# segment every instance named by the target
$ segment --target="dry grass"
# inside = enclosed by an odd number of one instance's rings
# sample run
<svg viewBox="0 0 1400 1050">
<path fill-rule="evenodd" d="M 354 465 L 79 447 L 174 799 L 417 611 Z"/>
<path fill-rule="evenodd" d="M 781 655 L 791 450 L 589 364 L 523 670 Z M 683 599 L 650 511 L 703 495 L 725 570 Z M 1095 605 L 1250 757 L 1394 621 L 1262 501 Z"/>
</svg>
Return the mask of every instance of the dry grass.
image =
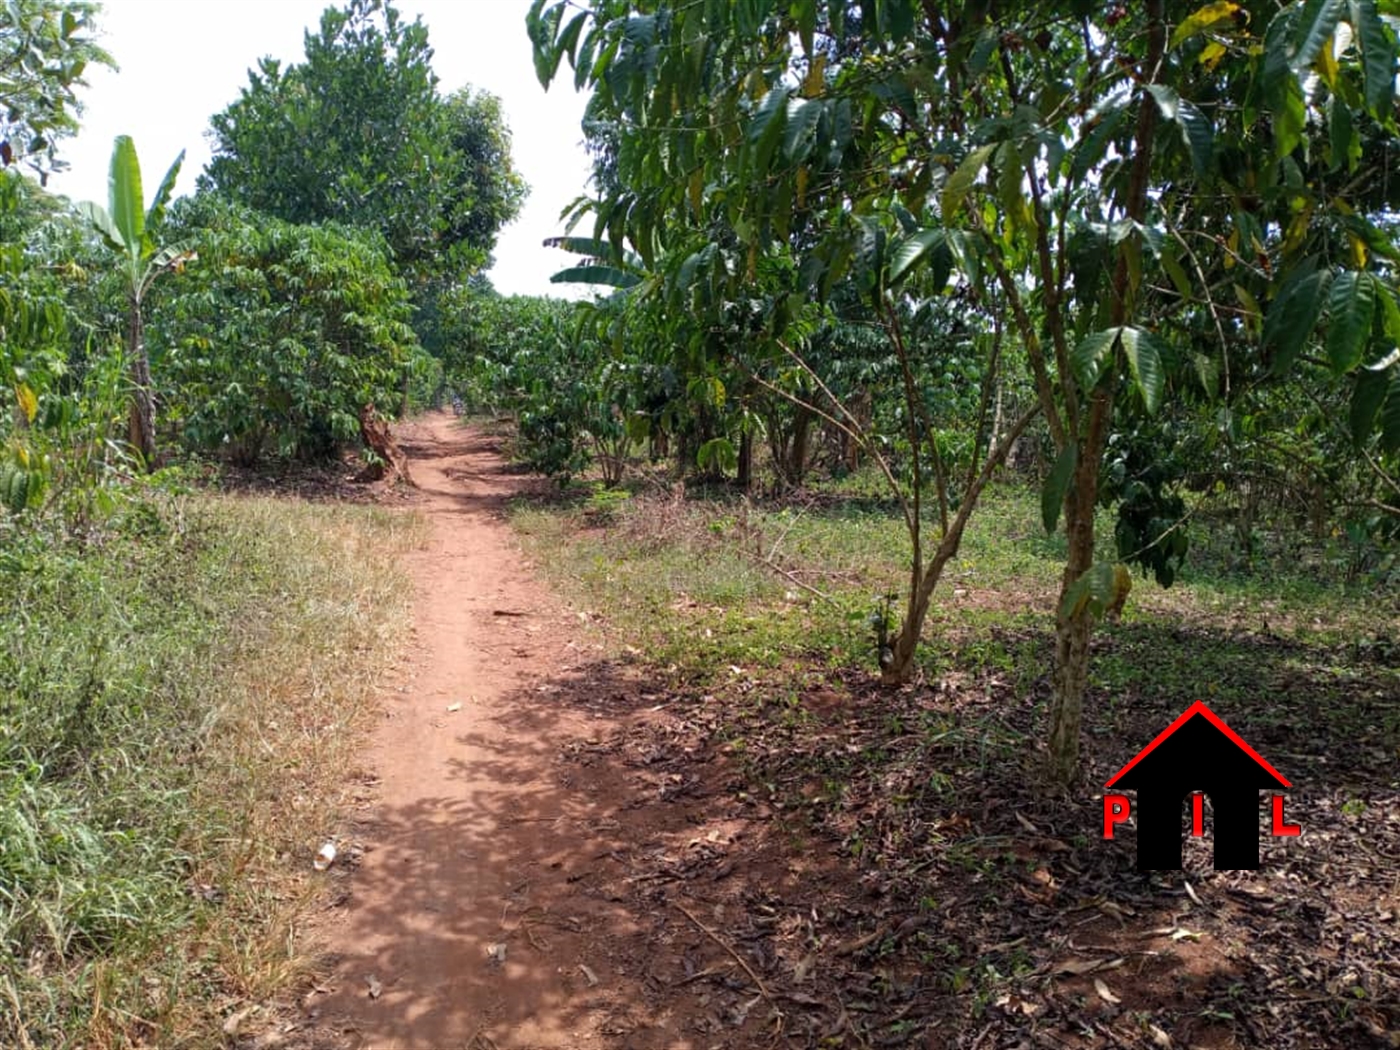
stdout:
<svg viewBox="0 0 1400 1050">
<path fill-rule="evenodd" d="M 0 919 L 3 948 L 30 963 L 0 974 L 0 1044 L 20 1046 L 223 1046 L 222 1020 L 245 1004 L 260 1002 L 308 968 L 298 927 L 322 886 L 309 863 L 319 843 L 338 830 L 348 772 L 355 770 L 377 684 L 393 664 L 407 624 L 411 596 L 397 567 L 399 553 L 421 541 L 424 524 L 412 515 L 365 508 L 201 495 L 149 507 L 135 536 L 118 530 L 101 547 L 55 558 L 54 575 L 85 595 L 44 608 L 45 595 L 63 590 L 34 583 L 22 625 L 54 646 L 53 667 L 36 669 L 34 681 L 65 697 L 75 655 L 98 646 L 111 656 L 95 726 L 79 747 L 44 735 L 39 707 L 21 711 L 18 735 L 0 744 L 0 818 L 35 812 L 93 843 L 91 864 L 72 873 L 36 854 L 15 885 L 28 897 Z M 72 887 L 106 869 L 121 872 L 121 907 L 106 903 L 100 935 L 91 934 L 89 916 L 73 914 Z M 4 804 L 32 786 L 16 773 L 22 754 L 49 756 L 34 786 L 35 804 L 7 814 Z"/>
</svg>

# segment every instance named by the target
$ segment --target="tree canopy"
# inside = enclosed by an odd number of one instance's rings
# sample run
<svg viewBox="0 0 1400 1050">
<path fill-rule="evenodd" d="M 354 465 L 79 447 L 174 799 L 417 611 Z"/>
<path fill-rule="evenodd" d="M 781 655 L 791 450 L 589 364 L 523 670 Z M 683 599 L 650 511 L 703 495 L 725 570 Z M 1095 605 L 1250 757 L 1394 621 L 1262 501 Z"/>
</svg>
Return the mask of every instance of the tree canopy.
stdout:
<svg viewBox="0 0 1400 1050">
<path fill-rule="evenodd" d="M 510 166 L 509 135 L 497 99 L 483 92 L 463 91 L 444 99 L 431 66 L 433 52 L 422 19 L 407 22 L 388 0 L 352 0 L 346 8 L 325 11 L 318 32 L 305 34 L 305 60 L 288 66 L 263 58 L 237 101 L 211 119 L 214 155 L 199 185 L 296 225 L 331 220 L 375 228 L 386 237 L 398 264 L 420 275 L 435 268 L 472 269 L 485 266 L 498 229 L 515 215 L 524 194 L 523 182 Z"/>
<path fill-rule="evenodd" d="M 115 65 L 110 57 L 95 41 L 95 19 L 100 6 L 96 3 L 49 0 L 13 0 L 0 8 L 0 164 L 6 167 L 21 160 L 43 177 L 60 163 L 55 149 L 58 141 L 76 132 L 81 108 L 75 89 L 85 85 L 84 75 L 89 64 Z"/>
</svg>

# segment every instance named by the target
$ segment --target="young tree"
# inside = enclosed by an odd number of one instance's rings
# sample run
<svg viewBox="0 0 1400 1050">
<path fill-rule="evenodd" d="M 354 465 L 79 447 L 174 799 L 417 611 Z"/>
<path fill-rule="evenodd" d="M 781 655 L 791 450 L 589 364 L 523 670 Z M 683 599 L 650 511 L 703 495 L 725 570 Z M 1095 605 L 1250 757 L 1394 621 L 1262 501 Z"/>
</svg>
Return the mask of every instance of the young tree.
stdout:
<svg viewBox="0 0 1400 1050">
<path fill-rule="evenodd" d="M 547 84 L 567 57 L 579 85 L 593 89 L 588 117 L 616 139 L 614 185 L 594 206 L 600 235 L 631 243 L 648 263 L 677 230 L 722 223 L 749 264 L 728 270 L 733 299 L 760 256 L 801 229 L 796 294 L 820 297 L 852 274 L 881 313 L 902 359 L 894 306 L 900 297 L 959 296 L 990 316 L 1001 315 L 1019 342 L 1058 456 L 1043 498 L 1047 528 L 1063 517 L 1069 543 L 1057 619 L 1049 756 L 1051 777 L 1065 783 L 1076 774 L 1091 625 L 1126 597 L 1129 562 L 1152 568 L 1169 583 L 1172 551 L 1160 529 L 1120 532 L 1119 561 L 1096 558 L 1094 518 L 1105 448 L 1124 412 L 1152 412 L 1183 383 L 1221 394 L 1266 374 L 1284 377 L 1320 329 L 1331 367 L 1354 376 L 1360 414 L 1385 419 L 1399 401 L 1397 355 L 1387 352 L 1400 335 L 1391 243 L 1373 221 L 1396 204 L 1385 162 L 1395 147 L 1396 36 L 1374 0 L 1116 5 L 1064 0 L 1036 4 L 829 0 L 713 4 L 605 0 L 583 5 L 535 0 L 527 23 L 541 80 Z M 921 573 L 917 534 L 922 516 L 917 475 L 907 513 L 915 540 L 910 600 L 895 664 L 911 653 L 938 567 L 975 500 L 964 499 L 952 524 L 940 499 L 941 549 Z M 910 444 L 919 447 L 929 428 L 910 417 Z M 946 476 L 930 449 L 939 489 Z"/>
<path fill-rule="evenodd" d="M 82 202 L 77 208 L 110 249 L 118 253 L 128 302 L 127 349 L 133 382 L 129 440 L 148 469 L 154 468 L 156 460 L 154 404 L 150 367 L 143 332 L 143 305 L 146 294 L 158 275 L 188 259 L 190 253 L 180 246 L 158 248 L 154 237 L 172 193 L 185 154 L 182 150 L 162 180 L 148 210 L 145 206 L 139 162 L 132 138 L 120 135 L 114 142 L 109 179 L 109 199 L 107 209 L 93 202 Z"/>
</svg>

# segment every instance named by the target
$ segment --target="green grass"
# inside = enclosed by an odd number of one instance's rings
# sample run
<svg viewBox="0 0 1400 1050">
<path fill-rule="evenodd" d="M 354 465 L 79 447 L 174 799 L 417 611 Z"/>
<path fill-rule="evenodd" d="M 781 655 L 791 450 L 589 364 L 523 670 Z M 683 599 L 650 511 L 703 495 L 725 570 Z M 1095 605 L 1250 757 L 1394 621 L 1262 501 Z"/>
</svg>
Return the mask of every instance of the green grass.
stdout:
<svg viewBox="0 0 1400 1050">
<path fill-rule="evenodd" d="M 407 597 L 393 567 L 394 555 L 415 538 L 405 518 L 374 511 L 226 497 L 166 497 L 156 493 L 124 503 L 99 532 L 77 539 L 52 522 L 5 525 L 0 540 L 0 582 L 7 596 L 0 618 L 0 1003 L 0 1046 L 221 1045 L 218 1014 L 231 1004 L 263 996 L 302 963 L 288 933 L 303 888 L 297 884 L 319 836 L 333 830 L 334 799 L 377 668 L 403 625 Z"/>
<path fill-rule="evenodd" d="M 520 502 L 512 519 L 544 566 L 575 601 L 601 611 L 630 643 L 642 647 L 651 661 L 701 679 L 732 665 L 778 667 L 794 656 L 832 668 L 873 667 L 869 617 L 885 594 L 897 594 L 896 615 L 907 584 L 908 539 L 895 507 L 851 487 L 850 481 L 806 507 L 663 496 L 599 496 L 571 502 Z M 921 658 L 926 672 L 1002 670 L 1028 689 L 1027 661 L 1044 661 L 1041 644 L 1026 637 L 1050 627 L 1064 559 L 1063 534 L 1045 535 L 1036 495 L 1028 486 L 1008 482 L 989 488 L 933 599 Z M 1393 635 L 1400 609 L 1382 582 L 1346 576 L 1345 553 L 1326 540 L 1300 556 L 1296 545 L 1256 560 L 1250 572 L 1228 567 L 1221 530 L 1199 520 L 1193 533 L 1197 551 L 1169 590 L 1137 574 L 1123 625 L 1107 633 L 1188 618 L 1197 624 L 1276 634 L 1328 646 Z M 1128 643 L 1095 664 L 1096 682 L 1120 688 L 1145 665 Z M 1100 544 L 1112 545 L 1112 512 L 1103 511 L 1099 528 Z M 773 562 L 791 574 L 786 578 L 764 562 Z M 822 593 L 820 599 L 793 580 Z"/>
</svg>

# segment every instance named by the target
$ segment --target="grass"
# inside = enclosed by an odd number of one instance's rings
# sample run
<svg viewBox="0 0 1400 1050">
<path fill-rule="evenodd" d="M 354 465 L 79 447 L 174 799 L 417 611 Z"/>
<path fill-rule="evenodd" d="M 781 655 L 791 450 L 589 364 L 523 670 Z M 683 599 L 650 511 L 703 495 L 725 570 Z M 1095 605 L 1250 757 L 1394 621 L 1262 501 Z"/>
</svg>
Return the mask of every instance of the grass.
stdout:
<svg viewBox="0 0 1400 1050">
<path fill-rule="evenodd" d="M 892 611 L 898 616 L 906 583 L 908 543 L 902 522 L 889 504 L 841 491 L 802 506 L 596 492 L 584 500 L 517 503 L 512 520 L 561 587 L 577 601 L 595 606 L 654 661 L 694 676 L 727 664 L 781 665 L 789 655 L 816 657 L 829 668 L 873 665 L 869 620 L 887 594 L 897 594 Z M 1166 622 L 1187 614 L 1196 622 L 1273 632 L 1330 645 L 1383 633 L 1400 611 L 1381 582 L 1349 576 L 1350 555 L 1331 539 L 1315 543 L 1301 557 L 1296 544 L 1257 558 L 1246 572 L 1228 554 L 1228 530 L 1197 522 L 1193 539 L 1197 549 L 1170 590 L 1138 575 L 1124 624 Z M 1012 672 L 1029 654 L 1023 633 L 1050 625 L 1064 557 L 1063 533 L 1044 534 L 1036 494 L 1023 484 L 1003 483 L 989 489 L 938 589 L 925 631 L 924 673 L 999 662 Z M 1098 532 L 1111 545 L 1112 518 L 1104 511 Z"/>
<path fill-rule="evenodd" d="M 406 621 L 406 591 L 394 568 L 395 554 L 416 540 L 412 519 L 380 511 L 217 496 L 152 495 L 123 503 L 98 532 L 79 539 L 52 522 L 7 523 L 0 539 L 0 583 L 8 594 L 0 619 L 0 1003 L 0 1046 L 223 1045 L 220 1018 L 240 1003 L 259 1000 L 302 966 L 293 919 L 315 884 L 304 875 L 320 838 L 333 831 L 336 800 L 376 678 Z"/>
</svg>

